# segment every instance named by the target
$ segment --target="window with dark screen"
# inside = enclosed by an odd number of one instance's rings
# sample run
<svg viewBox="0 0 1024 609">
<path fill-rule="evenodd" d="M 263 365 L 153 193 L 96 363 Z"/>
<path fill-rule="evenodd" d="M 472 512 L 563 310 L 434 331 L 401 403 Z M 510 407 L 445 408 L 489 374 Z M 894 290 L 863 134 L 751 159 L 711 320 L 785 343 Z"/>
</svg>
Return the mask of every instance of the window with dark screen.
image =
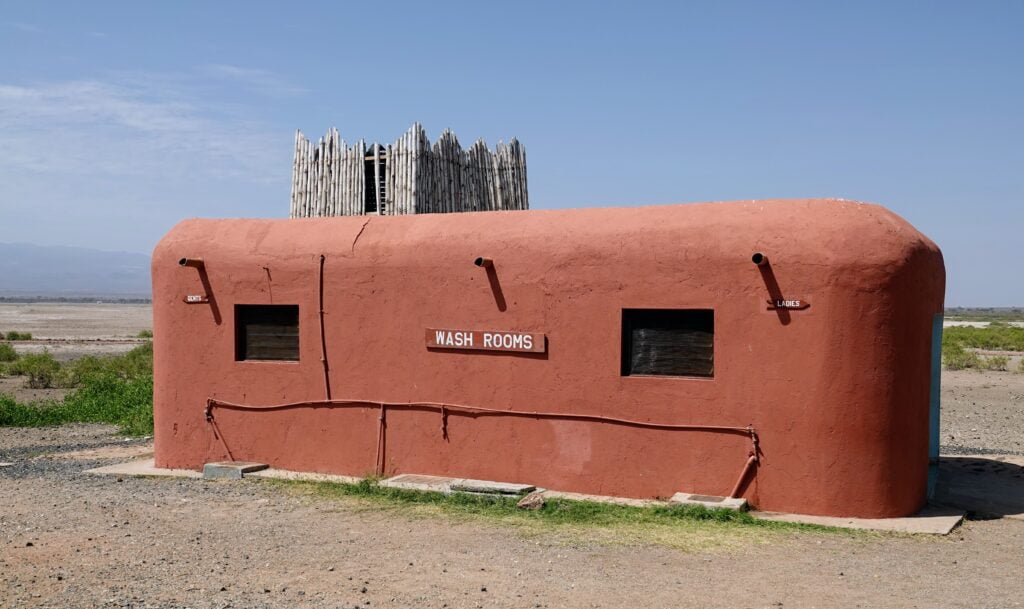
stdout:
<svg viewBox="0 0 1024 609">
<path fill-rule="evenodd" d="M 235 305 L 236 361 L 256 360 L 261 361 L 299 361 L 298 305 Z"/>
<path fill-rule="evenodd" d="M 643 375 L 693 377 L 714 377 L 714 311 L 709 309 L 624 309 L 622 319 L 622 376 Z"/>
</svg>

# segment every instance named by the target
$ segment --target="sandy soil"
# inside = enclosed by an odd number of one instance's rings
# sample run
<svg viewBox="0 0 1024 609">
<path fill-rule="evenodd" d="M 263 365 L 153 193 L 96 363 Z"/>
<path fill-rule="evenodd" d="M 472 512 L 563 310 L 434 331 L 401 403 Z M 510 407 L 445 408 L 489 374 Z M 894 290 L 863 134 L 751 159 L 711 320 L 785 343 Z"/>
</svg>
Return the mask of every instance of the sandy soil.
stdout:
<svg viewBox="0 0 1024 609">
<path fill-rule="evenodd" d="M 30 341 L 16 341 L 12 343 L 19 353 L 37 353 L 48 350 L 58 361 L 68 361 L 87 355 L 101 356 L 123 353 L 143 343 L 137 336 L 140 331 L 152 329 L 152 309 L 150 305 L 106 304 L 74 304 L 44 303 L 22 304 L 0 303 L 0 333 L 11 331 L 30 332 L 34 339 Z"/>
<path fill-rule="evenodd" d="M 20 402 L 49 401 L 57 401 L 62 400 L 69 390 L 60 388 L 40 389 L 34 389 L 26 387 L 26 382 L 25 378 L 20 376 L 8 377 L 4 377 L 0 376 L 0 395 L 10 395 Z"/>
<path fill-rule="evenodd" d="M 152 309 L 150 305 L 110 304 L 78 304 L 44 303 L 22 304 L 0 303 L 0 332 L 12 331 L 31 332 L 35 339 L 55 338 L 64 340 L 73 339 L 109 339 L 135 337 L 140 331 L 152 329 Z"/>
<path fill-rule="evenodd" d="M 15 349 L 19 354 L 50 352 L 57 361 L 67 362 L 85 356 L 99 356 L 114 355 L 124 353 L 146 342 L 142 339 L 117 338 L 119 339 L 82 339 L 72 340 L 50 339 L 12 342 Z"/>
</svg>

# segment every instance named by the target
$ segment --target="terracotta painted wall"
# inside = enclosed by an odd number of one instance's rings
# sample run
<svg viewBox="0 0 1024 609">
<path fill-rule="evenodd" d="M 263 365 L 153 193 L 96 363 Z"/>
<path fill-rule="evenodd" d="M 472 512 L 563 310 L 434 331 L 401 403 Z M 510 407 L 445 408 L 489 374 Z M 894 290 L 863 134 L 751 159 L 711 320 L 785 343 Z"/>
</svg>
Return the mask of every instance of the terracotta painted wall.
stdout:
<svg viewBox="0 0 1024 609">
<path fill-rule="evenodd" d="M 931 318 L 943 308 L 944 266 L 936 245 L 883 207 L 846 201 L 788 200 L 601 209 L 284 220 L 186 220 L 159 242 L 153 257 L 155 340 L 155 434 L 157 466 L 194 468 L 232 456 L 287 469 L 360 475 L 375 471 L 378 409 L 310 407 L 266 412 L 215 410 L 223 444 L 203 416 L 207 397 L 256 405 L 323 399 L 325 394 L 317 310 L 319 256 L 324 255 L 325 332 L 333 398 L 394 402 L 431 401 L 514 410 L 578 412 L 659 422 L 756 427 L 763 455 L 743 494 L 761 509 L 818 514 L 876 517 L 910 515 L 924 503 L 927 475 Z M 384 459 L 386 473 L 438 474 L 527 483 L 559 490 L 633 497 L 666 497 L 678 491 L 728 495 L 746 459 L 750 441 L 739 435 L 645 429 L 604 423 L 526 418 L 449 416 L 446 439 L 437 412 L 400 410 L 388 413 Z M 715 311 L 715 377 L 710 379 L 621 376 L 621 317 L 623 308 L 709 308 Z M 235 362 L 235 304 L 299 304 L 301 361 L 295 363 Z M 487 329 L 546 332 L 549 345 L 544 356 L 427 350 L 424 328 Z M 181 257 L 203 258 L 213 304 L 184 304 L 183 296 L 205 292 L 199 271 L 176 264 Z M 810 309 L 779 314 L 766 308 L 773 281 L 785 297 L 808 300 Z M 485 271 L 472 263 L 477 256 L 492 257 L 506 308 L 500 311 Z M 771 273 L 766 275 L 749 260 L 755 250 L 769 255 Z"/>
</svg>

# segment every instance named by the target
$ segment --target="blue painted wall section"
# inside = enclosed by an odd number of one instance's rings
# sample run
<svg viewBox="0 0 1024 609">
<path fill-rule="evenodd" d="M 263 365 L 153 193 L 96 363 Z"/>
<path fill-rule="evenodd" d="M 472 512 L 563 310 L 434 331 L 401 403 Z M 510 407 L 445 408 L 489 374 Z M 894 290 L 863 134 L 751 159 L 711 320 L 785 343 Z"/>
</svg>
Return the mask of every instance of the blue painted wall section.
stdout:
<svg viewBox="0 0 1024 609">
<path fill-rule="evenodd" d="M 929 421 L 929 459 L 928 498 L 931 499 L 934 495 L 935 487 L 938 475 L 938 467 L 940 436 L 941 366 L 941 349 L 944 315 L 938 314 L 933 317 L 932 334 L 930 402 Z"/>
</svg>

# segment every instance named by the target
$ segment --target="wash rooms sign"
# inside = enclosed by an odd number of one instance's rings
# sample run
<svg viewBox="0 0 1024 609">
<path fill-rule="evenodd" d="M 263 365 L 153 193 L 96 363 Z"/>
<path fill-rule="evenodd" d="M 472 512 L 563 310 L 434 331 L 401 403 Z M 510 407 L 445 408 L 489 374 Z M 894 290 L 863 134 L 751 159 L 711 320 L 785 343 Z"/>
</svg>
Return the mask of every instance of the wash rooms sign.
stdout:
<svg viewBox="0 0 1024 609">
<path fill-rule="evenodd" d="M 425 335 L 427 348 L 434 349 L 476 350 L 543 353 L 546 349 L 545 334 L 541 333 L 527 333 L 521 332 L 438 329 L 427 328 Z"/>
</svg>

